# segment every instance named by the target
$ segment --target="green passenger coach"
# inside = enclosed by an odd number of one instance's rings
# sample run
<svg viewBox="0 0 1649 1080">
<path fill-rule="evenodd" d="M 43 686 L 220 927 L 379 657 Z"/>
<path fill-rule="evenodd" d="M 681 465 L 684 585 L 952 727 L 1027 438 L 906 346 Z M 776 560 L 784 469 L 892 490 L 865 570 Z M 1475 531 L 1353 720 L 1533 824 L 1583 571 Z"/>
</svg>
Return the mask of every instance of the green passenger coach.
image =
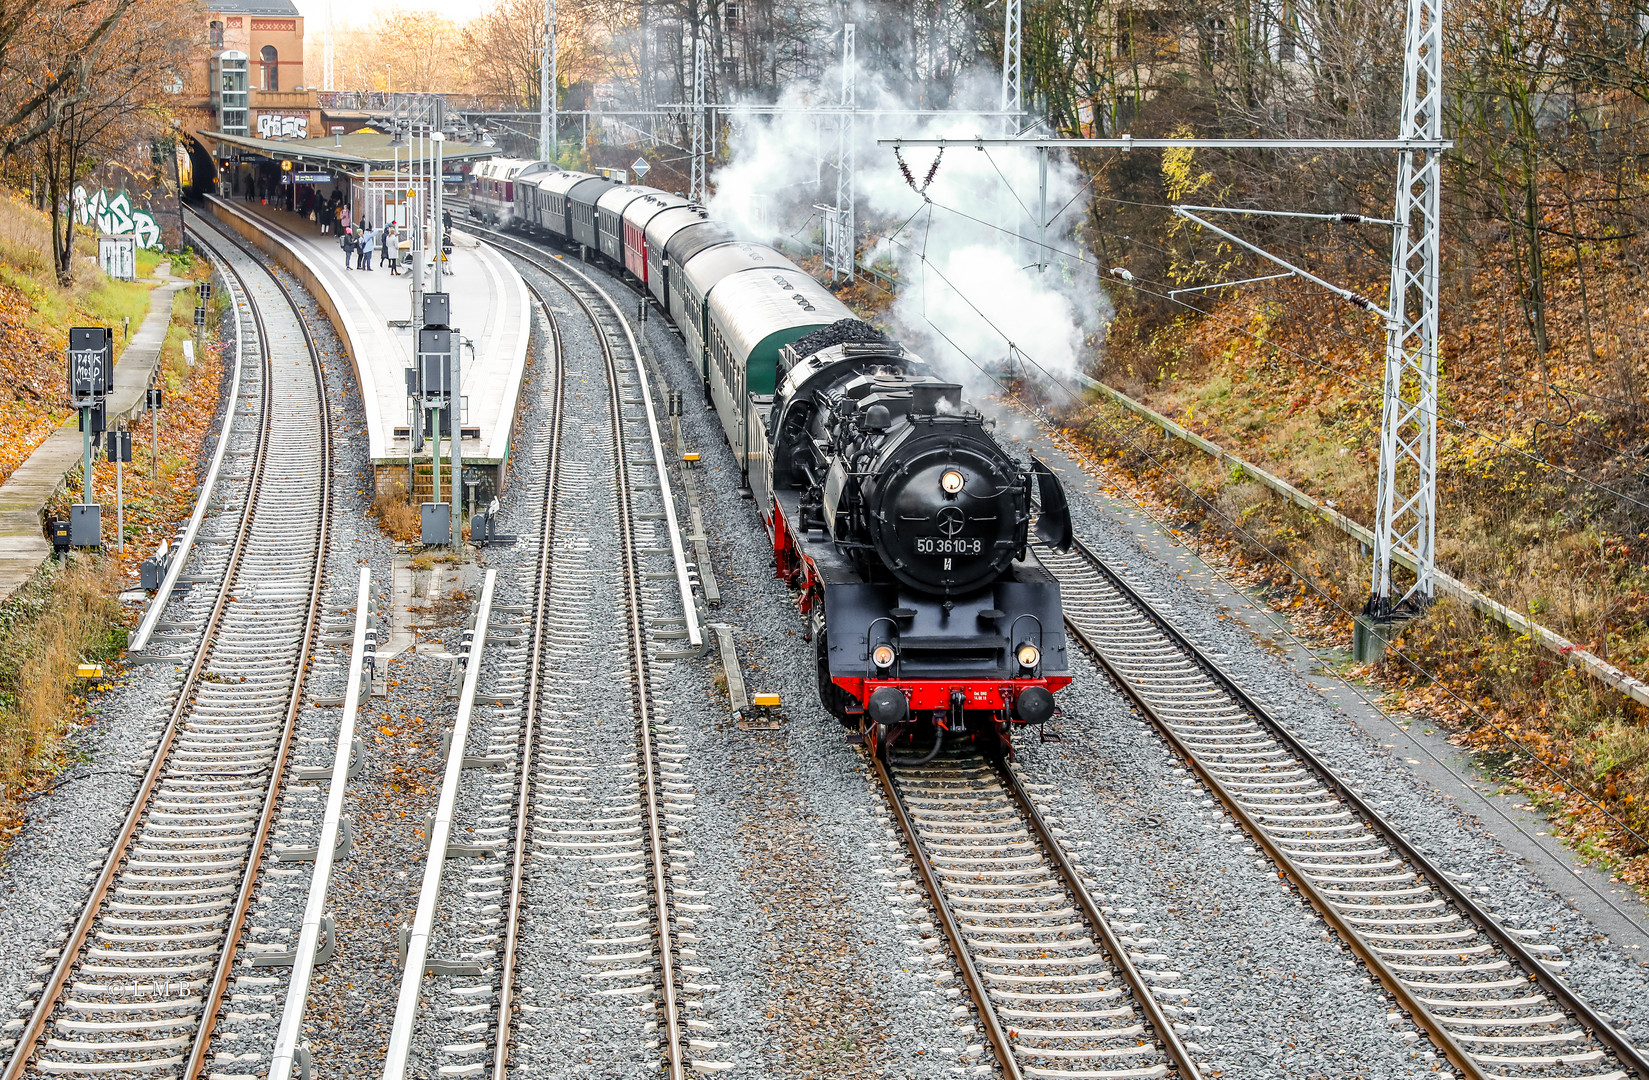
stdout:
<svg viewBox="0 0 1649 1080">
<path fill-rule="evenodd" d="M 779 349 L 809 333 L 853 316 L 848 309 L 812 277 L 799 269 L 757 268 L 736 273 L 717 283 L 709 301 L 707 346 L 711 399 L 741 470 L 748 468 L 751 395 L 769 396 L 774 393 Z"/>
</svg>

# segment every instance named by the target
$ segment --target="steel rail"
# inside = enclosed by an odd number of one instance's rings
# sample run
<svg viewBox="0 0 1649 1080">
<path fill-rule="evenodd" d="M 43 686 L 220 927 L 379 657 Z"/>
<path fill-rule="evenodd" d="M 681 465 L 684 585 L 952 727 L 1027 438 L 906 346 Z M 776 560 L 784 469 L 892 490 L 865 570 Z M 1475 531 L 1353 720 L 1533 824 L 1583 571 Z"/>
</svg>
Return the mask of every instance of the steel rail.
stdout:
<svg viewBox="0 0 1649 1080">
<path fill-rule="evenodd" d="M 658 915 L 660 971 L 669 1080 L 682 1080 L 686 1073 L 670 925 L 668 887 L 664 861 L 664 829 L 661 821 L 651 733 L 651 718 L 640 590 L 641 573 L 634 542 L 635 517 L 630 500 L 629 461 L 626 455 L 617 359 L 610 331 L 603 327 L 594 304 L 557 271 L 566 268 L 600 297 L 622 328 L 635 363 L 666 515 L 666 525 L 670 532 L 678 579 L 684 591 L 684 612 L 690 631 L 696 631 L 696 614 L 682 556 L 669 479 L 665 468 L 642 355 L 622 313 L 610 296 L 585 275 L 570 267 L 557 267 L 537 258 L 532 246 L 501 236 L 528 251 L 512 250 L 492 239 L 487 241 L 526 262 L 559 283 L 589 319 L 602 349 L 611 391 L 609 402 L 613 425 L 615 471 L 635 682 L 634 687 L 644 777 L 654 900 Z"/>
<path fill-rule="evenodd" d="M 205 622 L 196 655 L 183 680 L 167 724 L 146 771 L 80 915 L 60 950 L 56 965 L 46 980 L 3 1073 L 2 1080 L 20 1080 L 84 946 L 97 916 L 145 814 L 181 724 L 190 707 L 193 692 L 211 654 L 211 642 L 227 605 L 234 579 L 245 552 L 258 491 L 261 487 L 267 445 L 271 402 L 268 355 L 262 355 L 263 369 L 259 434 L 245 506 L 217 598 Z M 241 326 L 237 307 L 237 368 L 243 360 L 240 338 Z M 211 256 L 232 286 L 235 279 L 228 267 Z M 203 492 L 199 501 L 203 504 L 208 496 Z"/>
<path fill-rule="evenodd" d="M 52 1014 L 144 817 L 213 649 L 214 641 L 246 552 L 259 499 L 264 484 L 271 429 L 272 389 L 269 336 L 243 277 L 207 242 L 208 253 L 233 290 L 238 286 L 258 330 L 263 371 L 259 431 L 245 505 L 216 599 L 201 632 L 201 643 L 179 689 L 174 707 L 126 816 L 81 913 L 60 951 L 58 960 L 18 1038 L 17 1045 L 0 1078 L 20 1079 Z M 223 937 L 223 950 L 203 1000 L 202 1015 L 182 1077 L 192 1080 L 202 1065 L 256 878 L 260 855 L 271 828 L 279 777 L 290 742 L 304 666 L 301 658 L 295 676 L 292 708 L 271 774 L 272 780 L 248 854 L 247 870 Z M 316 372 L 323 430 L 322 466 L 329 462 L 329 439 L 325 430 L 325 386 L 312 340 L 309 345 Z M 313 629 L 324 557 L 317 555 L 310 619 L 302 651 L 306 655 Z M 323 472 L 320 538 L 323 554 L 330 506 L 330 488 Z M 236 366 L 243 364 L 244 327 L 236 306 Z M 210 498 L 210 490 L 203 490 L 196 511 Z M 218 445 L 220 454 L 228 439 L 227 431 Z"/>
<path fill-rule="evenodd" d="M 561 282 L 595 320 L 590 305 L 571 288 L 560 271 L 565 270 L 601 298 L 621 327 L 636 364 L 654 462 L 660 485 L 666 525 L 690 646 L 700 648 L 704 640 L 687 568 L 685 550 L 675 509 L 672 487 L 663 453 L 662 444 L 648 380 L 644 368 L 643 355 L 626 317 L 608 292 L 586 274 L 565 262 L 558 268 L 539 261 L 533 255 L 504 247 L 506 243 L 534 252 L 542 250 L 499 232 L 474 225 L 467 225 L 470 231 L 489 234 L 485 241 L 528 261 Z"/>
<path fill-rule="evenodd" d="M 507 1080 L 508 1060 L 512 1028 L 513 982 L 515 974 L 530 827 L 532 754 L 534 750 L 550 594 L 553 539 L 556 520 L 555 494 L 560 472 L 562 426 L 566 384 L 560 328 L 549 305 L 539 296 L 551 329 L 551 347 L 555 386 L 550 433 L 549 461 L 544 489 L 544 507 L 533 611 L 533 630 L 528 662 L 527 688 L 522 719 L 520 778 L 512 853 L 513 858 L 507 910 L 492 1071 L 493 1080 Z M 538 295 L 530 282 L 527 287 Z"/>
<path fill-rule="evenodd" d="M 1649 1080 L 1649 1061 L 1464 891 L 1248 693 L 1231 676 L 1088 547 L 1077 540 L 1075 551 L 1226 693 L 1364 820 L 1379 836 L 1419 870 L 1424 879 L 1501 948 L 1622 1062 L 1644 1080 Z M 1468 1080 L 1482 1080 L 1488 1075 L 1355 928 L 1343 918 L 1312 881 L 1279 846 L 1131 683 L 1110 661 L 1082 627 L 1067 617 L 1067 627 L 1166 741 L 1327 922 Z"/>
<path fill-rule="evenodd" d="M 297 943 L 290 980 L 271 1057 L 268 1080 L 289 1080 L 293 1069 L 313 973 L 340 826 L 361 692 L 371 595 L 371 568 L 364 566 L 360 568 L 351 651 L 343 711 L 311 881 Z"/>
<path fill-rule="evenodd" d="M 177 545 L 171 552 L 169 568 L 140 623 L 129 639 L 127 649 L 129 653 L 143 652 L 162 616 L 176 584 L 186 565 L 216 484 L 231 436 L 240 393 L 242 312 L 234 306 L 236 329 L 235 362 L 224 413 L 225 417 L 211 461 L 193 512 Z"/>
<path fill-rule="evenodd" d="M 660 971 L 668 1080 L 684 1080 L 686 1073 L 682 1027 L 677 1003 L 667 875 L 664 863 L 664 836 L 652 738 L 646 650 L 640 590 L 641 569 L 634 541 L 635 516 L 631 504 L 629 465 L 625 448 L 618 365 L 609 334 L 601 329 L 592 305 L 569 288 L 596 326 L 608 370 L 616 487 L 619 507 L 634 680 L 633 686 L 641 747 L 651 863 L 652 890 L 658 921 Z M 641 386 L 655 453 L 659 454 L 659 441 L 641 355 L 623 317 L 606 293 L 598 289 L 624 328 L 635 360 L 637 381 Z M 679 559 L 680 537 L 675 521 L 668 480 L 660 456 L 656 458 L 671 537 Z M 683 576 L 688 627 L 696 627 L 690 589 Z"/>
<path fill-rule="evenodd" d="M 281 790 L 281 781 L 293 742 L 307 671 L 319 624 L 329 543 L 332 502 L 332 450 L 331 419 L 324 368 L 317 346 L 293 294 L 270 269 L 264 271 L 292 308 L 302 332 L 315 379 L 320 440 L 319 454 L 318 531 L 308 606 L 280 743 L 269 769 L 270 782 L 248 852 L 243 878 L 225 930 L 225 945 L 204 998 L 202 1018 L 180 1080 L 193 1080 L 204 1068 L 212 1035 L 233 967 L 237 944 L 244 928 L 260 870 L 263 850 L 269 842 Z M 271 366 L 270 339 L 260 311 L 253 309 L 264 353 L 266 370 Z M 213 224 L 212 229 L 254 259 L 260 256 Z M 245 290 L 245 282 L 238 270 L 233 272 Z"/>
<path fill-rule="evenodd" d="M 1005 1076 L 1010 1080 L 1025 1080 L 1012 1050 L 1008 1035 L 997 1015 L 965 940 L 930 864 L 924 847 L 909 816 L 902 797 L 884 761 L 873 753 L 871 759 L 900 831 L 915 857 L 916 868 L 967 989 L 975 1004 L 986 1034 Z"/>
<path fill-rule="evenodd" d="M 477 692 L 498 570 L 487 569 L 468 655 L 437 807 L 430 829 L 430 844 L 412 927 L 407 943 L 405 963 L 385 1059 L 383 1080 L 402 1080 L 406 1075 L 412 1039 L 415 1031 L 420 988 L 426 971 L 429 945 L 464 764 L 465 749 Z"/>
<path fill-rule="evenodd" d="M 1200 1070 L 1192 1054 L 1174 1029 L 1171 1019 L 1164 1013 L 1146 981 L 1128 955 L 1127 950 L 1083 883 L 1079 873 L 1035 806 L 1017 773 L 1002 760 L 993 763 L 1007 789 L 1027 820 L 1046 854 L 1051 857 L 1066 887 L 1076 899 L 1083 914 L 1100 935 L 1104 948 L 1128 985 L 1138 1006 L 1157 1035 L 1182 1080 L 1201 1080 Z"/>
<path fill-rule="evenodd" d="M 1041 850 L 1053 864 L 1061 885 L 1072 895 L 1082 913 L 1099 936 L 1101 944 L 1163 1048 L 1174 1071 L 1184 1080 L 1202 1080 L 1200 1070 L 1191 1051 L 1185 1046 L 1155 998 L 1150 986 L 1127 955 L 1127 950 L 1081 880 L 1080 875 L 1034 805 L 1017 774 L 1005 762 L 997 761 L 991 765 L 1026 821 Z M 999 1019 L 961 931 L 906 808 L 903 797 L 882 759 L 872 756 L 878 776 L 908 847 L 914 853 L 917 868 L 943 931 L 1005 1075 L 1012 1080 L 1023 1076 L 1007 1033 Z"/>
<path fill-rule="evenodd" d="M 651 863 L 652 891 L 658 918 L 661 989 L 663 1002 L 668 1080 L 684 1080 L 686 1067 L 675 980 L 667 874 L 664 865 L 664 828 L 660 817 L 648 687 L 646 647 L 640 592 L 641 571 L 634 542 L 635 518 L 630 499 L 629 464 L 624 445 L 624 428 L 619 389 L 619 369 L 610 331 L 603 328 L 594 304 L 571 286 L 555 267 L 519 251 L 511 252 L 556 280 L 581 307 L 596 331 L 608 372 L 617 497 L 634 676 L 634 690 L 642 760 Z M 636 364 L 636 378 L 641 387 L 673 548 L 680 556 L 680 537 L 674 516 L 672 497 L 663 461 L 642 356 L 616 303 L 587 277 L 573 269 L 574 274 L 603 298 L 607 306 L 622 327 Z M 689 627 L 695 626 L 695 614 L 683 564 L 678 561 L 678 578 L 687 590 L 685 614 Z"/>
</svg>

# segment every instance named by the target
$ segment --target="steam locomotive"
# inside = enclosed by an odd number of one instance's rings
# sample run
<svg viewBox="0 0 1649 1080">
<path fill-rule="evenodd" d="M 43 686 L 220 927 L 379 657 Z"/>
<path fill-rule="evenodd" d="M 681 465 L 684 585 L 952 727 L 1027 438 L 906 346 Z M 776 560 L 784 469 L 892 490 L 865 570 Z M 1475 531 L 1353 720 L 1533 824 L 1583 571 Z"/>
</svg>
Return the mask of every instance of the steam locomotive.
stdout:
<svg viewBox="0 0 1649 1080">
<path fill-rule="evenodd" d="M 1010 730 L 1045 723 L 1055 712 L 1053 693 L 1070 682 L 1059 587 L 1035 556 L 1031 535 L 1050 546 L 1068 547 L 1072 533 L 1066 499 L 1055 474 L 1033 458 L 1022 465 L 993 438 L 990 422 L 924 361 L 856 317 L 814 279 L 771 246 L 738 240 L 700 206 L 664 192 L 538 163 L 512 161 L 478 173 L 469 212 L 606 262 L 631 279 L 664 310 L 681 334 L 771 538 L 777 574 L 797 589 L 815 655 L 820 703 L 876 752 L 915 762 L 937 755 L 946 732 L 969 733 L 990 753 L 1011 753 Z"/>
</svg>

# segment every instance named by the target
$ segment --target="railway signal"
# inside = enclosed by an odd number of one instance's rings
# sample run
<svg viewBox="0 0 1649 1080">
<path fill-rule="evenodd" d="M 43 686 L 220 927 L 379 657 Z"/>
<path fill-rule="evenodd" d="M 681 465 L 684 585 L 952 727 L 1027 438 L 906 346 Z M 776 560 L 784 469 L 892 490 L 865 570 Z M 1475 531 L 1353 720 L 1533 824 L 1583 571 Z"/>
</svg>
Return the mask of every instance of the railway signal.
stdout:
<svg viewBox="0 0 1649 1080">
<path fill-rule="evenodd" d="M 68 359 L 70 390 L 79 414 L 79 427 L 83 435 L 83 501 L 71 507 L 70 541 L 73 546 L 101 548 L 101 511 L 94 498 L 93 441 L 104 429 L 105 399 L 114 382 L 113 331 L 104 327 L 77 327 L 70 330 Z"/>
<path fill-rule="evenodd" d="M 432 439 L 432 498 L 421 506 L 420 539 L 425 545 L 450 544 L 456 552 L 462 545 L 462 403 L 459 350 L 464 339 L 450 326 L 450 295 L 442 291 L 423 293 L 423 326 L 418 335 L 417 365 L 409 371 L 409 388 L 418 404 L 420 416 L 410 437 L 415 444 L 423 435 Z M 440 445 L 443 435 L 451 439 L 450 505 L 441 501 L 440 468 Z"/>
<path fill-rule="evenodd" d="M 163 390 L 158 382 L 158 369 L 151 378 L 151 382 L 146 391 L 146 405 L 151 417 L 151 451 L 154 482 L 158 485 L 159 479 L 158 430 L 158 413 L 163 403 Z"/>
<path fill-rule="evenodd" d="M 116 465 L 117 522 L 117 551 L 123 552 L 124 543 L 123 494 L 123 465 L 132 461 L 132 439 L 130 430 L 123 429 L 106 431 L 106 458 Z"/>
</svg>

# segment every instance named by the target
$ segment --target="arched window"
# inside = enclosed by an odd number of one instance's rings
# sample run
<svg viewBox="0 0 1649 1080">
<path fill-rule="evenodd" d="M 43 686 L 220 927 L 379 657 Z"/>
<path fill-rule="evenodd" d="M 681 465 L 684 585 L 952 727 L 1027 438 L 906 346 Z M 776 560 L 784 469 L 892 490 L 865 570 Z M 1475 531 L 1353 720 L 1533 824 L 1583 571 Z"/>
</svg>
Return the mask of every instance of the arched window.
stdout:
<svg viewBox="0 0 1649 1080">
<path fill-rule="evenodd" d="M 279 91 L 278 60 L 277 50 L 272 46 L 266 45 L 261 50 L 260 54 L 263 71 L 263 88 L 268 91 Z"/>
<path fill-rule="evenodd" d="M 222 49 L 224 42 L 224 24 L 218 20 L 214 20 L 209 23 L 209 39 L 210 47 L 216 49 Z"/>
</svg>

